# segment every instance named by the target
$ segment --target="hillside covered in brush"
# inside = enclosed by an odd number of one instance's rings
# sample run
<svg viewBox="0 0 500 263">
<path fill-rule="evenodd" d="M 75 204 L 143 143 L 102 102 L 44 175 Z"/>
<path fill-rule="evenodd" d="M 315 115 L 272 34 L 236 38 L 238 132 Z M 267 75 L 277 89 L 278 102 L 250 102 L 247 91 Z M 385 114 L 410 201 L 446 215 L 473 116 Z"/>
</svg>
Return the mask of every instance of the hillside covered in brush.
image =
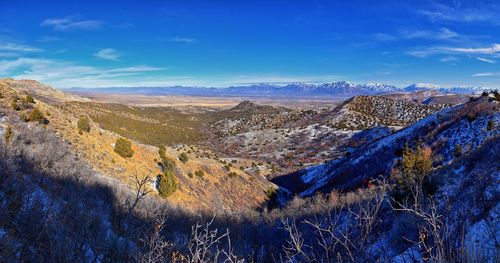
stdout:
<svg viewBox="0 0 500 263">
<path fill-rule="evenodd" d="M 45 102 L 38 94 L 49 94 L 54 90 L 38 83 L 30 88 L 18 89 L 18 87 L 32 82 L 6 80 L 0 82 L 0 104 L 2 112 L 5 116 L 2 127 L 11 127 L 15 134 L 21 133 L 24 128 L 16 126 L 12 121 L 17 119 L 26 120 L 31 125 L 40 125 L 59 136 L 62 144 L 66 144 L 72 152 L 96 171 L 111 178 L 116 179 L 133 188 L 136 175 L 142 178 L 148 177 L 147 188 L 157 194 L 157 175 L 162 173 L 161 159 L 157 146 L 142 144 L 134 134 L 143 135 L 145 130 L 160 133 L 167 130 L 175 132 L 175 128 L 153 119 L 148 119 L 148 115 L 139 113 L 141 109 L 136 109 L 118 105 L 98 105 L 87 102 L 71 101 L 72 97 L 62 98 L 56 102 L 51 101 Z M 175 164 L 173 172 L 177 182 L 177 191 L 165 201 L 174 205 L 181 205 L 194 210 L 216 208 L 233 210 L 260 206 L 266 199 L 265 191 L 273 185 L 263 178 L 251 176 L 237 168 L 229 168 L 208 149 L 198 148 L 194 146 L 179 145 L 165 148 L 165 156 Z M 130 158 L 120 156 L 115 150 L 117 140 L 123 137 L 131 139 L 133 154 Z M 144 108 L 141 111 L 150 111 L 152 116 L 168 122 L 172 122 L 172 117 L 183 116 L 175 111 L 165 109 L 161 111 Z M 82 133 L 78 125 L 82 116 L 90 116 L 89 130 Z M 30 121 L 28 117 L 35 111 L 41 113 L 43 119 L 41 123 Z M 179 161 L 180 154 L 187 155 L 187 161 Z M 34 98 L 32 103 L 25 101 L 28 95 Z M 115 133 L 113 127 L 121 127 L 120 134 Z M 245 199 L 238 198 L 241 193 L 248 195 Z M 154 125 L 159 125 L 163 129 L 153 130 Z M 133 125 L 141 131 L 129 129 Z M 170 132 L 157 136 L 169 136 Z"/>
<path fill-rule="evenodd" d="M 329 140 L 342 144 L 338 154 L 325 163 L 308 167 L 296 167 L 298 171 L 277 177 L 271 182 L 257 173 L 270 165 L 252 158 L 228 158 L 200 145 L 177 145 L 160 147 L 144 144 L 102 127 L 89 112 L 94 111 L 153 124 L 164 115 L 155 110 L 143 108 L 147 115 L 140 115 L 141 108 L 119 105 L 94 105 L 89 109 L 88 102 L 45 101 L 35 93 L 18 89 L 11 81 L 0 81 L 0 210 L 0 258 L 15 262 L 35 261 L 82 262 L 407 262 L 417 261 L 438 262 L 494 262 L 498 256 L 500 149 L 500 115 L 498 94 L 490 93 L 456 106 L 442 109 L 375 98 L 353 98 L 338 106 L 312 111 L 310 115 L 328 113 L 322 116 L 339 116 L 351 111 L 405 126 L 398 130 L 380 126 L 361 131 L 347 130 L 324 123 L 302 124 L 314 119 L 309 115 L 289 128 L 249 130 L 235 136 L 252 136 L 262 150 L 285 137 L 282 143 L 314 148 Z M 279 114 L 292 111 L 265 107 L 244 103 L 245 108 L 265 109 L 250 115 Z M 297 147 L 286 152 L 292 157 L 307 154 Z M 283 137 L 261 137 L 270 131 Z M 112 124 L 117 127 L 127 130 L 126 124 Z M 270 173 L 277 173 L 276 168 L 270 167 Z"/>
</svg>

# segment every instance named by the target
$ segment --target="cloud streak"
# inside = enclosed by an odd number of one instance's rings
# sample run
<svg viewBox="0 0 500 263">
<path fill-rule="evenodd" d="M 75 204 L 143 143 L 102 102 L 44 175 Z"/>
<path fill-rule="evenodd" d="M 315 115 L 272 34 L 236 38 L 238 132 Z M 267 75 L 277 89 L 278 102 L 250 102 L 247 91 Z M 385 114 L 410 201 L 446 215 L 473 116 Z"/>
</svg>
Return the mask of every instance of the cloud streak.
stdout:
<svg viewBox="0 0 500 263">
<path fill-rule="evenodd" d="M 500 23 L 500 6 L 494 1 L 453 1 L 453 4 L 445 5 L 447 4 L 434 3 L 426 9 L 419 10 L 418 13 L 426 17 L 433 22 L 448 21 L 452 22 L 475 23 L 485 22 L 497 25 Z"/>
<path fill-rule="evenodd" d="M 197 40 L 194 38 L 179 37 L 175 37 L 169 40 L 172 42 L 187 43 L 192 44 L 190 43 L 195 43 Z"/>
<path fill-rule="evenodd" d="M 26 45 L 16 44 L 17 43 L 4 42 L 0 42 L 0 51 L 13 52 L 39 52 L 43 50 L 38 48 L 37 48 Z"/>
<path fill-rule="evenodd" d="M 483 77 L 498 76 L 500 73 L 496 72 L 498 73 L 488 72 L 484 72 L 486 73 L 478 73 L 471 75 L 474 77 Z"/>
<path fill-rule="evenodd" d="M 102 28 L 104 22 L 97 20 L 79 20 L 75 18 L 69 17 L 64 18 L 52 18 L 44 20 L 40 25 L 43 27 L 51 27 L 55 31 L 63 31 L 84 30 L 97 30 Z"/>
<path fill-rule="evenodd" d="M 496 61 L 492 59 L 483 58 L 481 57 L 477 57 L 476 59 L 483 62 L 492 64 L 496 63 Z"/>
<path fill-rule="evenodd" d="M 120 59 L 120 55 L 117 50 L 110 48 L 106 48 L 108 49 L 103 49 L 94 54 L 94 56 L 98 57 L 98 58 L 106 60 L 117 61 Z"/>
<path fill-rule="evenodd" d="M 4 76 L 25 79 L 32 79 L 47 83 L 64 88 L 78 86 L 87 83 L 111 83 L 121 81 L 126 78 L 135 76 L 142 78 L 145 73 L 165 70 L 165 68 L 155 67 L 144 65 L 140 65 L 128 67 L 111 68 L 107 68 L 79 65 L 71 62 L 56 60 L 41 58 L 33 58 L 23 57 L 12 60 L 0 60 L 0 76 Z"/>
<path fill-rule="evenodd" d="M 402 36 L 408 39 L 429 39 L 442 40 L 455 38 L 459 37 L 459 34 L 449 29 L 445 28 L 442 28 L 436 31 L 423 30 L 411 31 L 407 31 L 402 33 Z"/>
<path fill-rule="evenodd" d="M 451 54 L 474 55 L 496 55 L 500 53 L 500 44 L 494 44 L 488 47 L 430 47 L 424 48 L 407 51 L 406 54 L 417 57 L 426 57 L 437 54 Z"/>
</svg>

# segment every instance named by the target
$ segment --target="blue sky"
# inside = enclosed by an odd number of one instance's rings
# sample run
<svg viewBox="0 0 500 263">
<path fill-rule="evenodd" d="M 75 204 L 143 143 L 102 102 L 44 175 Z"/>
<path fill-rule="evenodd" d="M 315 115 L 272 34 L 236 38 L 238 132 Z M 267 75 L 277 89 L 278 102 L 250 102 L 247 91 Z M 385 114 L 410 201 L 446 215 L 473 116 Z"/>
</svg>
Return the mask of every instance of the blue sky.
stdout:
<svg viewBox="0 0 500 263">
<path fill-rule="evenodd" d="M 59 88 L 79 87 L 175 85 L 222 86 L 269 82 L 275 83 L 306 82 L 318 83 L 344 80 L 363 83 L 376 82 L 405 86 L 415 83 L 432 83 L 444 86 L 469 86 L 500 87 L 500 3 L 496 1 L 237 1 L 166 1 L 154 0 L 132 1 L 25 1 L 0 0 L 0 77 L 9 77 L 35 79 Z"/>
</svg>

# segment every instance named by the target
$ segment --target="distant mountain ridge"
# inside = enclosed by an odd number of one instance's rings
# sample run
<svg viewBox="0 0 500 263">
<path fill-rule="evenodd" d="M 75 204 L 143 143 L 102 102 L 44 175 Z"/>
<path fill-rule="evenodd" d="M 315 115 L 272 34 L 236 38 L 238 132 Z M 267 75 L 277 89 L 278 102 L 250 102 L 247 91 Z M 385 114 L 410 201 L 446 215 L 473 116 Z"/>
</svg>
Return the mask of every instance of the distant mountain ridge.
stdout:
<svg viewBox="0 0 500 263">
<path fill-rule="evenodd" d="M 424 90 L 435 90 L 445 93 L 476 94 L 488 89 L 480 87 L 458 87 L 446 88 L 431 84 L 413 84 L 405 88 L 379 83 L 358 84 L 345 81 L 329 83 L 320 84 L 300 83 L 293 83 L 282 86 L 280 85 L 266 83 L 243 86 L 232 86 L 225 88 L 210 88 L 181 86 L 163 87 L 119 87 L 97 88 L 72 88 L 65 91 L 73 93 L 107 93 L 130 94 L 161 95 L 185 95 L 208 96 L 275 96 L 298 97 L 302 96 L 311 97 L 350 97 L 360 95 L 375 95 L 404 92 L 412 92 Z"/>
</svg>

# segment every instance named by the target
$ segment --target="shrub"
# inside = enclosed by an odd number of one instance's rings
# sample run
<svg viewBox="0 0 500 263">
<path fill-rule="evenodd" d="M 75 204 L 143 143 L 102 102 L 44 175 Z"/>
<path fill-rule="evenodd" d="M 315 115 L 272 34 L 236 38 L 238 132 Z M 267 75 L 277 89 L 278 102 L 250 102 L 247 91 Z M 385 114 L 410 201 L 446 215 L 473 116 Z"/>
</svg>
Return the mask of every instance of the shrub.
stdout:
<svg viewBox="0 0 500 263">
<path fill-rule="evenodd" d="M 494 97 L 495 95 L 495 100 L 500 102 L 500 93 L 496 90 L 494 92 L 493 90 Z"/>
<path fill-rule="evenodd" d="M 195 175 L 201 178 L 203 178 L 205 173 L 204 172 L 203 170 L 199 169 L 200 170 L 195 171 Z"/>
<path fill-rule="evenodd" d="M 164 146 L 159 146 L 159 148 L 158 153 L 161 159 L 162 160 L 167 158 L 166 155 L 166 150 Z"/>
<path fill-rule="evenodd" d="M 79 131 L 90 132 L 91 127 L 90 126 L 90 121 L 88 117 L 80 117 L 77 123 L 77 128 L 78 126 Z"/>
<path fill-rule="evenodd" d="M 466 114 L 466 116 L 469 121 L 470 122 L 474 121 L 477 117 L 477 115 L 475 113 L 471 112 L 470 112 Z"/>
<path fill-rule="evenodd" d="M 400 173 L 395 176 L 397 185 L 393 194 L 396 199 L 400 199 L 400 201 L 408 196 L 412 191 L 412 189 L 423 187 L 424 192 L 430 194 L 432 191 L 432 187 L 428 179 L 428 175 L 432 169 L 432 159 L 431 157 L 432 153 L 430 148 L 418 145 L 415 150 L 410 149 L 407 144 L 403 151 L 402 162 Z"/>
<path fill-rule="evenodd" d="M 30 103 L 35 103 L 35 102 L 34 98 L 30 95 L 26 95 L 24 99 L 25 102 Z"/>
<path fill-rule="evenodd" d="M 495 127 L 495 123 L 493 119 L 490 119 L 488 122 L 487 130 L 490 131 L 492 131 Z"/>
<path fill-rule="evenodd" d="M 20 109 L 19 105 L 17 104 L 17 100 L 15 99 L 13 99 L 10 104 L 11 108 L 14 110 L 19 111 Z"/>
<path fill-rule="evenodd" d="M 186 174 L 191 178 L 193 178 L 193 176 L 194 176 L 192 172 L 191 171 Z"/>
<path fill-rule="evenodd" d="M 226 171 L 230 171 L 231 170 L 231 166 L 230 166 L 226 164 L 225 166 L 224 164 L 224 168 Z"/>
<path fill-rule="evenodd" d="M 14 134 L 13 130 L 11 126 L 7 126 L 7 127 L 4 133 L 4 139 L 6 143 L 8 143 L 13 139 L 14 135 Z"/>
<path fill-rule="evenodd" d="M 268 199 L 272 200 L 273 199 L 276 197 L 277 193 L 276 189 L 270 186 L 265 192 Z"/>
<path fill-rule="evenodd" d="M 462 146 L 460 144 L 456 144 L 455 147 L 455 157 L 460 157 L 462 154 Z"/>
<path fill-rule="evenodd" d="M 238 176 L 239 175 L 235 172 L 232 172 L 228 173 L 228 175 L 230 178 L 234 178 Z"/>
<path fill-rule="evenodd" d="M 28 116 L 28 121 L 38 121 L 40 123 L 46 123 L 47 121 L 44 114 L 37 108 L 36 108 L 32 110 Z"/>
<path fill-rule="evenodd" d="M 29 117 L 28 116 L 25 112 L 21 112 L 19 118 L 20 116 L 20 120 L 27 122 L 29 121 Z"/>
<path fill-rule="evenodd" d="M 182 152 L 178 157 L 179 160 L 184 164 L 186 164 L 187 163 L 189 159 L 187 154 L 184 152 Z"/>
<path fill-rule="evenodd" d="M 164 173 L 159 175 L 158 174 L 157 183 L 157 189 L 160 195 L 161 196 L 165 198 L 173 194 L 177 189 L 178 185 L 178 181 L 173 172 L 168 171 Z"/>
<path fill-rule="evenodd" d="M 115 144 L 114 151 L 115 152 L 117 153 L 121 156 L 125 158 L 128 157 L 132 157 L 134 153 L 133 148 L 132 150 L 132 145 L 131 141 L 128 140 L 123 138 L 118 138 Z"/>
<path fill-rule="evenodd" d="M 161 161 L 162 164 L 165 170 L 165 171 L 169 171 L 173 172 L 175 169 L 176 165 L 174 160 L 166 156 L 166 148 L 163 146 L 159 146 L 159 150 L 158 151 Z"/>
</svg>

